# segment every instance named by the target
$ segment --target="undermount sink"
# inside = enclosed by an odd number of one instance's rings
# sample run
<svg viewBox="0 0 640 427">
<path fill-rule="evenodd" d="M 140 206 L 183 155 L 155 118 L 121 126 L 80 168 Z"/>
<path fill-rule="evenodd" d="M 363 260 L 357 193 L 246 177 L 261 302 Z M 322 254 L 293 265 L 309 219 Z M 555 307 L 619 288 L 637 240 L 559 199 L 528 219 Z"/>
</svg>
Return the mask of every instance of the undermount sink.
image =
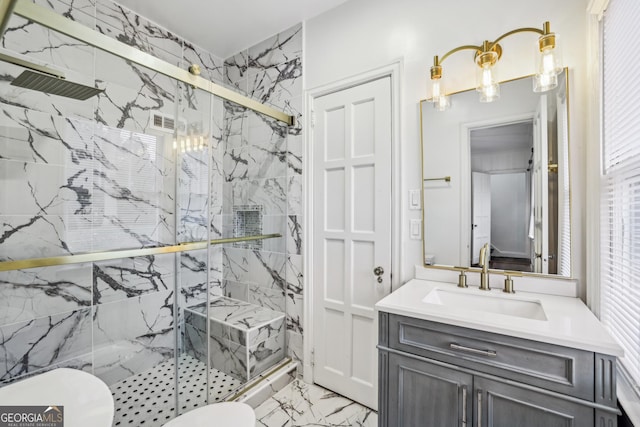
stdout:
<svg viewBox="0 0 640 427">
<path fill-rule="evenodd" d="M 469 310 L 483 312 L 493 313 L 530 319 L 547 321 L 547 318 L 541 303 L 535 300 L 520 299 L 512 296 L 495 295 L 489 294 L 485 295 L 474 292 L 472 293 L 464 290 L 456 291 L 435 288 L 422 300 L 425 303 L 445 306 L 461 310 Z"/>
</svg>

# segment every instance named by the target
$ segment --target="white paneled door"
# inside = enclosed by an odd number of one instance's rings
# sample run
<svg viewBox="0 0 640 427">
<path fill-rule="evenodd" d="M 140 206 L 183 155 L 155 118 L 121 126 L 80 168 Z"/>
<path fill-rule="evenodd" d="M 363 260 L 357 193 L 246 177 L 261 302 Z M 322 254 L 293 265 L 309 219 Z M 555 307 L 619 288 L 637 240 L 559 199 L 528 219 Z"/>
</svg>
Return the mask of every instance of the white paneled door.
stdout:
<svg viewBox="0 0 640 427">
<path fill-rule="evenodd" d="M 391 79 L 386 77 L 316 98 L 313 103 L 315 122 L 313 129 L 313 223 L 314 351 L 314 382 L 374 409 L 377 407 L 377 320 L 374 309 L 375 303 L 391 291 L 391 204 L 392 196 Z"/>
<path fill-rule="evenodd" d="M 472 264 L 478 264 L 480 248 L 487 243 L 491 244 L 491 175 L 479 172 L 472 172 L 472 252 L 471 254 Z"/>
</svg>

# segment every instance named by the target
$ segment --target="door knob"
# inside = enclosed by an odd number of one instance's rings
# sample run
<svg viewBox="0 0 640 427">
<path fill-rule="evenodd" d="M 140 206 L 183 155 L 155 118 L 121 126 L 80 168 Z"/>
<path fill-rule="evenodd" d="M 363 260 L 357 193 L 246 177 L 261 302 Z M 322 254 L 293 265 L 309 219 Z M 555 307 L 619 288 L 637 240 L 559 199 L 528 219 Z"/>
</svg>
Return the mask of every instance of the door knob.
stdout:
<svg viewBox="0 0 640 427">
<path fill-rule="evenodd" d="M 381 277 L 384 273 L 383 267 L 379 266 L 375 268 L 374 267 L 373 274 L 379 277 L 377 277 L 377 281 L 378 283 L 382 283 L 383 281 L 382 277 Z"/>
</svg>

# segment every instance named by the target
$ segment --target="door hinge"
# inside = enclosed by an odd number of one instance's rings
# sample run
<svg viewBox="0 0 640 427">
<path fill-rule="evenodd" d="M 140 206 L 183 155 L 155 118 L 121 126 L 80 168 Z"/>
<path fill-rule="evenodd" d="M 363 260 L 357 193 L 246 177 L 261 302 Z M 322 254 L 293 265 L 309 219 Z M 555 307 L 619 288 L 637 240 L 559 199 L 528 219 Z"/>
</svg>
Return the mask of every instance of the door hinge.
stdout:
<svg viewBox="0 0 640 427">
<path fill-rule="evenodd" d="M 311 110 L 311 128 L 314 128 L 316 123 L 316 115 L 315 110 Z"/>
<path fill-rule="evenodd" d="M 310 359 L 310 363 L 311 367 L 314 367 L 315 365 L 315 349 L 312 349 L 311 352 Z"/>
</svg>

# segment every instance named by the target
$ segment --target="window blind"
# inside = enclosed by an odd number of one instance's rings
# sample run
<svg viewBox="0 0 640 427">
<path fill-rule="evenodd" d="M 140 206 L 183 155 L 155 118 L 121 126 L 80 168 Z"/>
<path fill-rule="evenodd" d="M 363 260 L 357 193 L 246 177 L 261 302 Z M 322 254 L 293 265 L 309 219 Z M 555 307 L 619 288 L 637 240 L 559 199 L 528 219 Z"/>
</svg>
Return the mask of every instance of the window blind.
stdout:
<svg viewBox="0 0 640 427">
<path fill-rule="evenodd" d="M 638 47 L 640 40 L 640 0 L 611 0 L 604 16 L 603 37 L 603 144 L 602 148 L 603 168 L 601 187 L 601 281 L 600 285 L 601 301 L 601 320 L 624 349 L 625 355 L 621 360 L 622 366 L 634 384 L 637 393 L 640 382 L 640 114 L 637 109 L 640 104 L 640 84 L 638 77 L 640 62 Z"/>
</svg>

